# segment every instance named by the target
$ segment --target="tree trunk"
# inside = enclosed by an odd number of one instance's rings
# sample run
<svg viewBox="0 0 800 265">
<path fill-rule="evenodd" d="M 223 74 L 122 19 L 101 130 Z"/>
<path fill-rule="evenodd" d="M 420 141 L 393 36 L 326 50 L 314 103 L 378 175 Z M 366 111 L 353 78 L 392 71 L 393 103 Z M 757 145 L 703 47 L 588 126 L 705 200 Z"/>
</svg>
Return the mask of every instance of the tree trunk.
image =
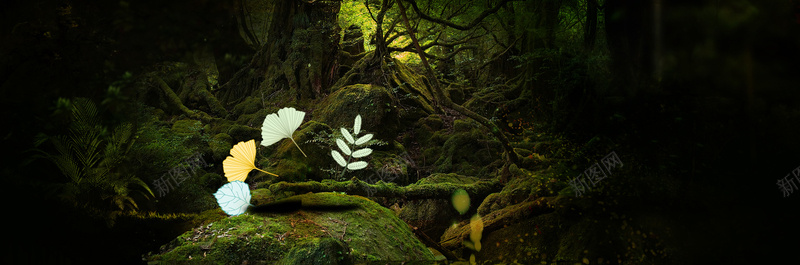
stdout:
<svg viewBox="0 0 800 265">
<path fill-rule="evenodd" d="M 339 32 L 337 17 L 341 1 L 317 1 L 283 0 L 269 3 L 267 9 L 271 11 L 271 17 L 267 31 L 267 40 L 259 49 L 249 64 L 242 69 L 227 83 L 221 87 L 222 93 L 221 97 L 227 104 L 234 104 L 258 90 L 268 95 L 280 90 L 285 90 L 297 100 L 315 98 L 325 94 L 337 77 Z"/>
<path fill-rule="evenodd" d="M 585 51 L 590 52 L 593 50 L 596 38 L 597 18 L 597 11 L 598 7 L 597 0 L 587 0 L 586 21 L 585 23 L 584 42 Z"/>
<path fill-rule="evenodd" d="M 640 89 L 646 86 L 646 82 L 652 70 L 652 34 L 648 34 L 651 29 L 652 1 L 607 0 L 604 5 L 606 36 L 612 62 L 612 72 L 615 85 L 628 91 L 622 91 L 626 97 L 636 97 Z"/>
</svg>

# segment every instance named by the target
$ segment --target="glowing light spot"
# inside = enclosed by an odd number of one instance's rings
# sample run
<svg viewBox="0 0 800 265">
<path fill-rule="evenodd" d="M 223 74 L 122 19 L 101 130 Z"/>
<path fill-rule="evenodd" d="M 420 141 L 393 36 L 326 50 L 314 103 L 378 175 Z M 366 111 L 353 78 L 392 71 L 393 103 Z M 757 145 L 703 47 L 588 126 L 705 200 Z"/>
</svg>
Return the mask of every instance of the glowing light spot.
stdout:
<svg viewBox="0 0 800 265">
<path fill-rule="evenodd" d="M 464 214 L 465 213 L 469 210 L 470 204 L 470 199 L 468 194 L 465 190 L 461 189 L 455 191 L 451 197 L 452 202 L 453 206 L 460 214 Z"/>
</svg>

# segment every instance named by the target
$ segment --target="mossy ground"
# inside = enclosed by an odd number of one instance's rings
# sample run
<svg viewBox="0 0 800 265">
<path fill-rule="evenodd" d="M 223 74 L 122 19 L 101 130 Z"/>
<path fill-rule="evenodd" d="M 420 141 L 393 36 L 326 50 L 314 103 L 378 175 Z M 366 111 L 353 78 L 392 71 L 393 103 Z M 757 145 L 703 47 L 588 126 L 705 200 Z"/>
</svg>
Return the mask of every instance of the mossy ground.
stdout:
<svg viewBox="0 0 800 265">
<path fill-rule="evenodd" d="M 345 253 L 340 253 L 341 260 L 350 259 L 357 264 L 372 261 L 431 261 L 435 258 L 426 247 L 415 238 L 408 225 L 396 217 L 393 212 L 365 198 L 334 193 L 318 193 L 293 196 L 281 202 L 298 202 L 282 208 L 263 209 L 264 205 L 256 207 L 259 211 L 219 220 L 209 224 L 204 224 L 180 236 L 164 247 L 163 252 L 147 257 L 151 263 L 169 264 L 199 262 L 214 264 L 271 263 L 279 262 L 289 264 L 298 264 L 291 259 L 303 260 L 327 249 L 318 240 L 333 240 L 339 243 L 327 245 L 343 245 Z M 297 249 L 311 247 L 307 252 Z"/>
</svg>

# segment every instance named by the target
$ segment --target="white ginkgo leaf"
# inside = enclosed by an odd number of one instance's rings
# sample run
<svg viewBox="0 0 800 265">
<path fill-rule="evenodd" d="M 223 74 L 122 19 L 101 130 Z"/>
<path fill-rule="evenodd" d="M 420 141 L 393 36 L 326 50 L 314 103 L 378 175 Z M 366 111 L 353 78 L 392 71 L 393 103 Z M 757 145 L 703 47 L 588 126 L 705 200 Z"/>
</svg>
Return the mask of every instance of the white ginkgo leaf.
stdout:
<svg viewBox="0 0 800 265">
<path fill-rule="evenodd" d="M 229 215 L 234 216 L 244 213 L 250 205 L 251 194 L 248 185 L 241 181 L 232 181 L 220 187 L 214 195 L 223 211 Z"/>
<path fill-rule="evenodd" d="M 341 132 L 346 141 L 352 144 L 355 142 L 355 141 L 353 137 L 345 128 L 341 128 Z"/>
<path fill-rule="evenodd" d="M 353 130 L 353 134 L 356 135 L 357 135 L 360 133 L 361 127 L 361 118 L 360 114 L 355 117 L 355 118 Z"/>
<path fill-rule="evenodd" d="M 364 161 L 356 161 L 358 162 L 353 162 L 347 165 L 347 168 L 351 170 L 359 170 L 367 167 L 368 163 Z"/>
<path fill-rule="evenodd" d="M 306 112 L 296 110 L 296 109 L 290 107 L 289 107 L 278 110 L 277 114 L 273 113 L 266 116 L 262 126 L 262 140 L 261 145 L 265 146 L 269 146 L 285 138 L 289 138 L 306 157 L 306 155 L 292 137 L 293 134 L 302 123 Z"/>
<path fill-rule="evenodd" d="M 346 166 L 347 163 L 343 156 L 337 151 L 332 149 L 331 154 L 333 158 L 339 165 L 343 167 Z"/>
<path fill-rule="evenodd" d="M 356 145 L 361 145 L 367 142 L 372 139 L 373 135 L 374 134 L 367 134 L 357 139 L 355 142 Z"/>
<path fill-rule="evenodd" d="M 360 149 L 353 152 L 352 152 L 351 156 L 354 158 L 359 158 L 367 156 L 371 154 L 373 150 L 369 148 L 363 148 L 365 149 Z"/>
<path fill-rule="evenodd" d="M 343 140 L 342 140 L 338 138 L 336 139 L 336 143 L 340 150 L 346 155 L 351 155 L 351 153 L 352 153 L 350 149 Z"/>
</svg>

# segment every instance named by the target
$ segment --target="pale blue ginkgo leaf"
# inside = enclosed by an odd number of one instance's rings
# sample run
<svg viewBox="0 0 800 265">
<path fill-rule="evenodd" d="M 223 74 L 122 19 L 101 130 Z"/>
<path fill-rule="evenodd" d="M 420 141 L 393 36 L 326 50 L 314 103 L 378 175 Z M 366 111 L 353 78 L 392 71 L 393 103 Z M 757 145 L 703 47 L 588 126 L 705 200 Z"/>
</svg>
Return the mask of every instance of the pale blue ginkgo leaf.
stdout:
<svg viewBox="0 0 800 265">
<path fill-rule="evenodd" d="M 347 168 L 350 170 L 359 170 L 367 167 L 368 163 L 364 161 L 356 161 L 358 162 L 353 162 L 347 165 Z"/>
<path fill-rule="evenodd" d="M 251 194 L 248 185 L 241 181 L 233 181 L 222 186 L 214 195 L 216 198 L 219 205 L 226 214 L 233 216 L 239 215 L 245 212 L 250 205 Z"/>
<path fill-rule="evenodd" d="M 355 142 L 355 141 L 353 137 L 345 128 L 341 128 L 341 132 L 346 141 L 352 144 Z"/>
<path fill-rule="evenodd" d="M 343 167 L 346 166 L 347 163 L 343 156 L 337 151 L 332 149 L 331 154 L 334 159 L 339 165 Z"/>
<path fill-rule="evenodd" d="M 343 140 L 337 138 L 336 141 L 336 143 L 340 150 L 346 155 L 351 155 L 351 150 Z"/>
<path fill-rule="evenodd" d="M 373 135 L 374 134 L 367 134 L 357 139 L 355 142 L 356 145 L 361 145 L 367 142 L 372 139 Z"/>
<path fill-rule="evenodd" d="M 367 156 L 371 154 L 373 150 L 369 148 L 364 148 L 362 149 L 357 150 L 353 152 L 352 152 L 351 156 L 354 158 L 359 158 Z"/>
<path fill-rule="evenodd" d="M 353 133 L 354 135 L 358 135 L 360 133 L 361 127 L 361 118 L 360 114 L 358 115 L 357 115 L 354 121 Z"/>
</svg>

